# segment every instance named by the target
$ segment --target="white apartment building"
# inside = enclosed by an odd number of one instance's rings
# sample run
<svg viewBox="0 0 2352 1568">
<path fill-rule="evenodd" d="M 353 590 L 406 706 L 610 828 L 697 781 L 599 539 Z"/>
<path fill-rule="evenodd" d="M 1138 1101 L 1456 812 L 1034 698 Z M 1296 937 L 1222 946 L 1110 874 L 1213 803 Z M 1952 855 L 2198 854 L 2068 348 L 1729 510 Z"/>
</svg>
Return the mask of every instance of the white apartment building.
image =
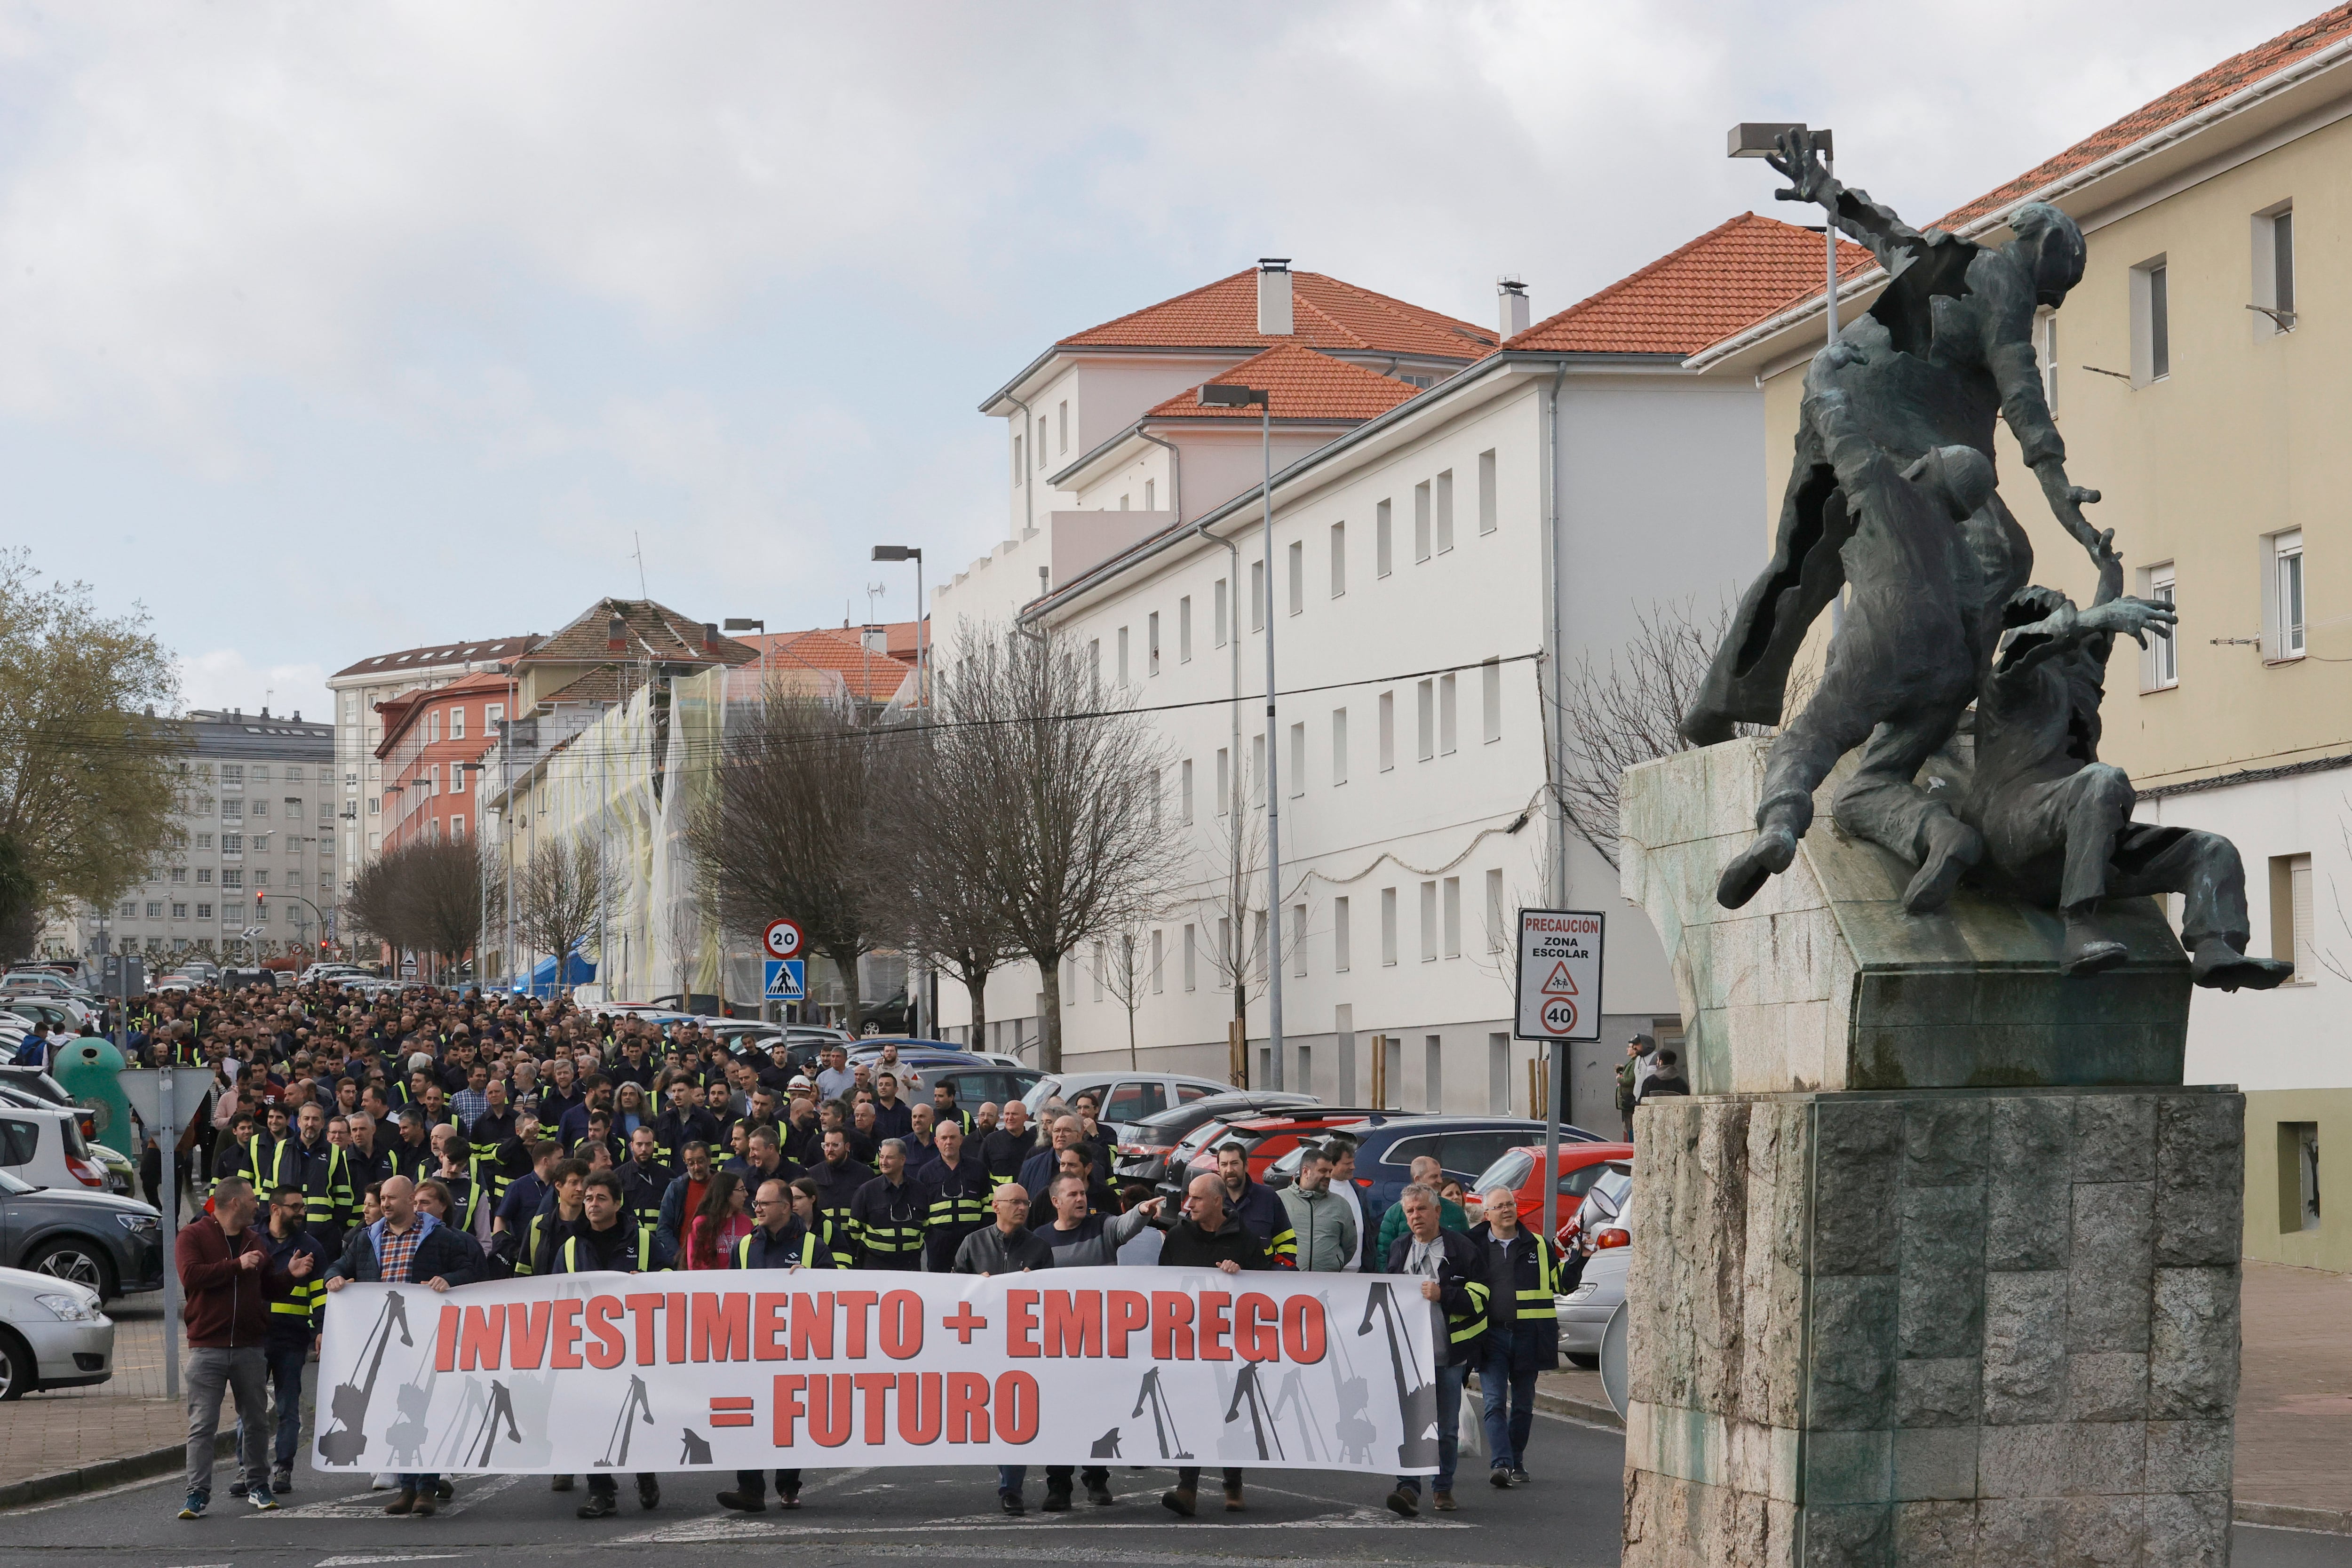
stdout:
<svg viewBox="0 0 2352 1568">
<path fill-rule="evenodd" d="M 344 825 L 340 851 L 339 886 L 348 883 L 363 865 L 382 850 L 384 829 L 382 818 L 385 780 L 376 751 L 384 737 L 379 705 L 419 688 L 435 688 L 478 671 L 497 668 L 528 650 L 540 639 L 535 633 L 519 637 L 433 645 L 362 658 L 331 675 L 326 682 L 334 700 L 332 768 L 337 786 L 336 817 Z"/>
<path fill-rule="evenodd" d="M 1021 616 L 1092 644 L 1103 676 L 1150 711 L 1171 755 L 1161 799 L 1195 854 L 1188 884 L 1138 941 L 1137 1047 L 1168 1068 L 1222 1074 L 1233 995 L 1218 955 L 1274 951 L 1284 967 L 1284 1085 L 1356 1103 L 1371 1090 L 1371 1038 L 1384 1037 L 1389 1104 L 1475 1112 L 1526 1106 L 1533 1047 L 1510 1040 L 1511 932 L 1520 906 L 1595 908 L 1611 913 L 1602 1042 L 1571 1058 L 1570 1119 L 1611 1128 L 1613 1065 L 1635 1030 L 1678 1032 L 1678 1005 L 1658 942 L 1600 854 L 1563 828 L 1547 786 L 1552 669 L 1617 647 L 1654 604 L 1733 595 L 1761 556 L 1753 520 L 1764 482 L 1762 401 L 1752 377 L 1695 375 L 1685 357 L 1791 300 L 1821 274 L 1820 239 L 1773 220 L 1743 216 L 1550 320 L 1528 328 L 1517 284 L 1501 294 L 1507 339 L 1425 387 L 1280 331 L 1213 380 L 1267 389 L 1276 444 L 1271 582 L 1262 529 L 1259 411 L 1200 409 L 1192 390 L 1213 357 L 1162 341 L 1157 380 L 1127 364 L 1044 355 L 1013 388 L 990 403 L 1013 419 L 1015 492 L 1046 483 L 1054 506 L 1034 513 L 1014 495 L 1014 538 L 934 595 L 934 625 L 950 658 L 959 624 Z M 1066 1064 L 1125 1060 L 1129 1021 L 1111 963 L 1091 955 L 1062 975 Z M 1264 892 L 1236 908 L 1225 891 L 1236 830 L 1262 888 L 1264 792 L 1270 769 L 1280 795 L 1283 858 L 1277 942 L 1256 931 Z M 1018 965 L 991 983 L 992 1045 L 1034 1041 L 1042 994 L 1034 973 Z M 1058 409 L 1066 399 L 1091 416 L 1091 440 L 1059 467 L 1029 472 L 1027 445 L 1045 431 L 1059 453 Z M 1274 1082 L 1262 959 L 1247 983 L 1253 1082 Z M 1268 268 L 1257 276 L 1262 330 L 1298 324 L 1289 275 Z M 1129 336 L 1175 339 L 1192 328 L 1187 297 L 1122 320 Z M 1277 657 L 1276 718 L 1265 721 L 1265 641 L 1270 616 Z M 942 986 L 940 1012 L 950 1035 L 968 1020 L 961 988 Z M 1494 336 L 1449 322 L 1454 342 Z"/>
<path fill-rule="evenodd" d="M 238 710 L 194 710 L 174 723 L 181 750 L 177 822 L 182 842 L 160 859 L 150 878 L 105 911 L 84 910 L 79 919 L 83 953 L 139 952 L 155 958 L 187 952 L 238 960 L 316 953 L 322 936 L 343 937 L 336 927 L 338 831 L 332 728 L 292 715 L 273 717 L 266 709 L 252 716 Z M 247 940 L 247 929 L 266 933 Z"/>
</svg>

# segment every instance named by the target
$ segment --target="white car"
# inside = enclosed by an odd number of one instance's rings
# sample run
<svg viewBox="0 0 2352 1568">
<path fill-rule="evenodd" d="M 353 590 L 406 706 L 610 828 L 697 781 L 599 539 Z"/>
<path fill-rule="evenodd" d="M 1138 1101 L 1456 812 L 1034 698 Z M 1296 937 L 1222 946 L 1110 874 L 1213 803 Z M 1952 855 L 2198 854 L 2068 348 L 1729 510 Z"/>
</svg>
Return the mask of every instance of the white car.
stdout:
<svg viewBox="0 0 2352 1568">
<path fill-rule="evenodd" d="M 1602 1336 L 1612 1315 L 1625 1299 L 1625 1283 L 1631 1262 L 1635 1205 L 1630 1174 L 1621 1175 L 1614 1167 L 1591 1188 L 1579 1212 L 1579 1249 L 1586 1254 L 1579 1282 L 1565 1295 L 1554 1298 L 1560 1352 L 1571 1363 L 1587 1369 L 1598 1365 Z"/>
<path fill-rule="evenodd" d="M 1080 1091 L 1091 1091 L 1100 1098 L 1099 1121 L 1120 1128 L 1181 1104 L 1233 1091 L 1230 1083 L 1189 1075 L 1128 1071 L 1051 1074 L 1042 1079 L 1022 1097 L 1034 1118 L 1050 1100 L 1058 1099 L 1068 1104 Z"/>
<path fill-rule="evenodd" d="M 89 1385 L 108 1381 L 112 1374 L 115 1324 L 103 1311 L 97 1293 L 77 1283 L 22 1269 L 0 1268 L 0 1401 L 12 1401 L 33 1390 Z"/>
<path fill-rule="evenodd" d="M 79 1124 L 80 1111 L 60 1108 L 34 1109 L 10 1105 L 0 1107 L 0 1169 L 34 1186 L 106 1192 L 109 1184 L 106 1167 L 91 1154 Z"/>
</svg>

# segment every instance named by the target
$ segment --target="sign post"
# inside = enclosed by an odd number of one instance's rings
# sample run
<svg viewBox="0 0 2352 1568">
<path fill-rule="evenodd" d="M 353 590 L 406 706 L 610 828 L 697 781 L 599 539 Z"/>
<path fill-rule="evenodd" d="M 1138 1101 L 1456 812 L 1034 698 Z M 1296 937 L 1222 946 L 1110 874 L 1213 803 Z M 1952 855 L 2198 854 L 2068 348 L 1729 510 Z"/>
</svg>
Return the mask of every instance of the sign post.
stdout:
<svg viewBox="0 0 2352 1568">
<path fill-rule="evenodd" d="M 1599 1040 L 1602 1013 L 1602 960 L 1606 915 L 1601 911 L 1521 910 L 1517 952 L 1516 1038 L 1547 1042 L 1549 1050 L 1542 1239 L 1556 1247 L 1558 1230 L 1558 1148 L 1565 1099 L 1567 1069 L 1566 1046 Z"/>
</svg>

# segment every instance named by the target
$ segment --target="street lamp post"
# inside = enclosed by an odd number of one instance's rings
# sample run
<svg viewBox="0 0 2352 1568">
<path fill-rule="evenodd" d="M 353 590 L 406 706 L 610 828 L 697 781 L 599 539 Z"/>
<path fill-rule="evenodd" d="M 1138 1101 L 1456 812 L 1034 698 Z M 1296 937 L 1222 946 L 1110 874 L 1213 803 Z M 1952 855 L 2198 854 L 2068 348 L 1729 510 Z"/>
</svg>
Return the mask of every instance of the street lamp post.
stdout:
<svg viewBox="0 0 2352 1568">
<path fill-rule="evenodd" d="M 766 713 L 769 663 L 769 646 L 766 640 L 767 629 L 763 619 L 742 617 L 730 617 L 723 620 L 722 626 L 726 632 L 756 631 L 762 638 L 759 662 L 763 721 Z"/>
<path fill-rule="evenodd" d="M 899 545 L 873 545 L 870 559 L 877 563 L 898 563 L 910 560 L 915 563 L 918 581 L 917 620 L 916 722 L 919 731 L 929 728 L 928 618 L 923 581 L 923 552 L 920 548 Z M 930 975 L 927 965 L 920 964 L 921 954 L 918 952 L 918 973 L 909 977 L 916 1008 L 916 1034 L 919 1038 L 933 1037 L 929 1026 L 934 1022 L 929 1005 Z"/>
<path fill-rule="evenodd" d="M 1281 956 L 1282 917 L 1278 811 L 1278 732 L 1276 691 L 1273 529 L 1270 441 L 1270 392 L 1266 389 L 1213 383 L 1201 384 L 1196 400 L 1201 406 L 1244 407 L 1255 405 L 1261 409 L 1263 527 L 1262 531 L 1263 613 L 1265 645 L 1265 774 L 1267 845 L 1267 941 L 1266 944 L 1270 1089 L 1281 1090 L 1286 1083 Z"/>
</svg>

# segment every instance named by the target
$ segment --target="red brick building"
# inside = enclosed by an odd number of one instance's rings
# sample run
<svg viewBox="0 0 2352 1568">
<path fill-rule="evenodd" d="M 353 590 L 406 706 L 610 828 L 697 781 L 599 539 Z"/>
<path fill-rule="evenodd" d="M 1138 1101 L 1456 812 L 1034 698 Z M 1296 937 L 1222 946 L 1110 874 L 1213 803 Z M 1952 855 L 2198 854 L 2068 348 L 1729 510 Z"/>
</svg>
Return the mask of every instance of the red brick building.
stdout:
<svg viewBox="0 0 2352 1568">
<path fill-rule="evenodd" d="M 509 675 L 497 670 L 473 673 L 445 686 L 417 689 L 376 706 L 383 719 L 383 738 L 376 749 L 383 778 L 383 847 L 386 852 L 422 839 L 468 839 L 478 836 L 480 774 L 471 770 L 493 746 L 512 699 Z"/>
</svg>

